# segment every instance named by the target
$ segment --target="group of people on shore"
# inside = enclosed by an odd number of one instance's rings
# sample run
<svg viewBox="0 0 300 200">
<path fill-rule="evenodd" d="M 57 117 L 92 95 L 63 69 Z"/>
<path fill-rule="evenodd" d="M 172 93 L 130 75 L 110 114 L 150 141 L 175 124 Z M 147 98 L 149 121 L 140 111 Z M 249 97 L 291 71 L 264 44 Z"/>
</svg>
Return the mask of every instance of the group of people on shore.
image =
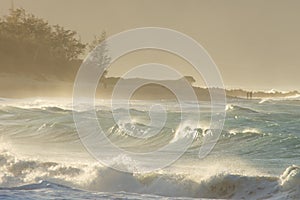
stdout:
<svg viewBox="0 0 300 200">
<path fill-rule="evenodd" d="M 247 99 L 252 99 L 253 95 L 253 94 L 252 90 L 251 92 L 247 92 Z"/>
</svg>

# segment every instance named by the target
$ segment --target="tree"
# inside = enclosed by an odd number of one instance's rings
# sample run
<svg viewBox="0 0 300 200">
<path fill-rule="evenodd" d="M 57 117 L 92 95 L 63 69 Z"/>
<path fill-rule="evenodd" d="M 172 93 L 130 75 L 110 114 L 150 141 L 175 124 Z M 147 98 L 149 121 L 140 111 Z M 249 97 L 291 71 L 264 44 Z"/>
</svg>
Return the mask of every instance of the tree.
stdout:
<svg viewBox="0 0 300 200">
<path fill-rule="evenodd" d="M 24 9 L 17 9 L 11 10 L 9 14 L 0 19 L 0 57 L 7 61 L 13 60 L 22 64 L 50 64 L 67 63 L 78 58 L 85 50 L 87 45 L 82 43 L 78 37 L 75 31 L 68 30 L 58 25 L 49 25 L 47 21 L 36 17 L 32 14 L 27 14 Z"/>
<path fill-rule="evenodd" d="M 108 53 L 108 50 L 107 45 L 105 40 L 106 38 L 106 33 L 104 30 L 100 36 L 94 36 L 94 40 L 89 44 L 89 50 L 91 53 L 90 57 L 92 58 L 93 62 L 95 62 L 98 68 L 106 68 L 110 63 L 111 59 Z M 105 69 L 100 79 L 100 83 L 103 84 L 104 88 L 106 88 L 107 70 Z"/>
<path fill-rule="evenodd" d="M 88 49 L 90 51 L 91 51 L 100 44 L 106 39 L 106 33 L 107 32 L 103 31 L 100 36 L 94 36 L 94 37 L 93 41 L 89 44 Z"/>
</svg>

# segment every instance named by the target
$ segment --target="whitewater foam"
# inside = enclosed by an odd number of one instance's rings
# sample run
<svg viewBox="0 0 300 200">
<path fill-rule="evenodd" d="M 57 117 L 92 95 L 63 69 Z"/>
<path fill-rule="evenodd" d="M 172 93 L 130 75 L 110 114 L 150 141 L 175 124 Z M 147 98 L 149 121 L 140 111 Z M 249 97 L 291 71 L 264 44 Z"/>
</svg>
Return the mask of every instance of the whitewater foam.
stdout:
<svg viewBox="0 0 300 200">
<path fill-rule="evenodd" d="M 8 151 L 2 150 L 0 154 L 0 166 L 1 171 L 0 176 L 0 186 L 2 189 L 21 190 L 33 190 L 43 188 L 63 187 L 67 190 L 72 190 L 72 188 L 78 188 L 86 191 L 109 192 L 114 192 L 123 191 L 131 193 L 152 194 L 165 196 L 190 197 L 233 199 L 252 199 L 278 197 L 284 198 L 297 197 L 300 193 L 299 187 L 300 181 L 300 168 L 297 166 L 289 166 L 280 177 L 260 176 L 249 176 L 225 172 L 207 177 L 197 180 L 193 180 L 184 174 L 165 173 L 164 171 L 160 171 L 144 174 L 138 173 L 126 173 L 102 166 L 97 163 L 80 164 L 71 163 L 45 162 L 38 160 L 19 158 L 12 154 Z M 129 161 L 126 166 L 123 162 L 124 167 L 128 167 Z"/>
<path fill-rule="evenodd" d="M 46 194 L 71 196 L 77 194 L 84 199 L 111 198 L 127 198 L 140 199 L 144 197 L 160 198 L 154 195 L 177 197 L 249 199 L 299 199 L 299 163 L 297 159 L 300 151 L 299 122 L 299 102 L 275 102 L 258 105 L 258 101 L 232 102 L 227 110 L 227 121 L 217 144 L 209 156 L 201 161 L 197 156 L 203 140 L 204 134 L 208 133 L 209 113 L 203 112 L 201 123 L 197 124 L 190 122 L 183 123 L 178 129 L 178 120 L 180 116 L 175 105 L 168 110 L 168 115 L 170 119 L 159 134 L 148 138 L 132 138 L 122 126 L 117 126 L 111 118 L 111 112 L 106 105 L 99 105 L 96 110 L 99 119 L 99 123 L 103 124 L 109 140 L 120 147 L 133 152 L 146 152 L 154 150 L 170 143 L 177 143 L 190 137 L 194 140 L 189 149 L 184 153 L 180 159 L 167 168 L 150 173 L 141 173 L 146 171 L 134 160 L 127 155 L 111 156 L 110 152 L 104 147 L 99 146 L 99 151 L 107 154 L 111 166 L 132 171 L 134 173 L 126 173 L 117 171 L 102 165 L 92 159 L 81 144 L 74 125 L 71 108 L 68 103 L 50 102 L 37 101 L 24 107 L 18 103 L 6 105 L 7 99 L 2 99 L 3 104 L 0 108 L 0 143 L 2 150 L 0 150 L 0 200 L 5 195 L 17 198 L 16 193 L 24 192 L 26 197 L 35 192 L 50 197 Z M 142 101 L 137 103 L 131 110 L 135 120 L 127 124 L 138 136 L 140 127 L 150 128 L 143 121 L 148 113 Z M 145 167 L 166 158 L 162 157 L 145 160 Z M 192 114 L 193 104 L 185 104 L 189 108 L 187 114 Z M 165 153 L 166 157 L 175 152 L 170 151 Z M 26 194 L 25 190 L 31 191 Z"/>
</svg>

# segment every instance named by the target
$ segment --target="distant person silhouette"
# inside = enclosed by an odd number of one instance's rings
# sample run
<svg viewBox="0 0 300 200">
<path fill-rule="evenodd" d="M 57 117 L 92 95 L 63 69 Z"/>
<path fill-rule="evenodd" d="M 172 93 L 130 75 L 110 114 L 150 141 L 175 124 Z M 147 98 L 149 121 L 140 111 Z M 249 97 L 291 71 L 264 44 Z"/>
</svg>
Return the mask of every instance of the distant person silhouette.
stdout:
<svg viewBox="0 0 300 200">
<path fill-rule="evenodd" d="M 246 96 L 247 94 L 247 99 L 252 99 L 253 95 L 253 94 L 252 90 L 251 92 L 247 92 L 247 93 Z"/>
</svg>

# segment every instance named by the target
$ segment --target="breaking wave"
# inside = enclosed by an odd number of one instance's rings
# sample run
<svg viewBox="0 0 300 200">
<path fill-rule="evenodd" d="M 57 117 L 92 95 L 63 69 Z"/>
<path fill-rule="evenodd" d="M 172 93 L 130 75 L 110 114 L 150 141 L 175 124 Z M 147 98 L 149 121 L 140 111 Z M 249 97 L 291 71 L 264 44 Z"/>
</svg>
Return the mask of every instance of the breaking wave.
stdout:
<svg viewBox="0 0 300 200">
<path fill-rule="evenodd" d="M 137 193 L 176 197 L 213 198 L 253 199 L 264 198 L 287 198 L 294 199 L 300 195 L 300 167 L 295 165 L 289 167 L 279 177 L 263 176 L 250 176 L 238 174 L 226 173 L 221 173 L 213 175 L 209 177 L 194 179 L 188 178 L 192 175 L 182 174 L 156 172 L 145 174 L 120 172 L 97 164 L 85 163 L 78 164 L 72 163 L 44 162 L 40 160 L 28 159 L 22 159 L 15 156 L 8 151 L 3 150 L 0 154 L 0 167 L 1 171 L 0 176 L 0 190 L 24 190 L 51 189 L 64 190 L 68 191 L 72 190 L 76 190 L 100 192 L 115 192 L 122 191 L 130 193 Z M 123 167 L 131 167 L 124 165 L 123 163 Z"/>
<path fill-rule="evenodd" d="M 261 104 L 257 101 L 227 104 L 227 121 L 216 146 L 210 154 L 216 160 L 198 160 L 199 149 L 208 130 L 208 114 L 204 112 L 199 124 L 189 121 L 185 121 L 182 126 L 178 126 L 180 114 L 173 105 L 167 110 L 168 120 L 163 128 L 159 130 L 158 134 L 149 134 L 150 129 L 155 129 L 155 124 L 149 125 L 147 109 L 141 103 L 130 110 L 134 120 L 117 123 L 113 120 L 112 114 L 108 104 L 101 104 L 96 110 L 98 120 L 110 141 L 122 148 L 136 152 L 146 152 L 155 150 L 171 143 L 175 143 L 186 138 L 194 138 L 193 143 L 178 162 L 169 168 L 160 170 L 150 173 L 142 173 L 138 165 L 125 156 L 111 158 L 111 163 L 119 168 L 132 169 L 133 173 L 120 172 L 104 166 L 93 160 L 82 146 L 73 120 L 71 104 L 40 100 L 29 102 L 9 102 L 5 99 L 0 99 L 0 199 L 8 196 L 20 194 L 25 191 L 45 191 L 44 195 L 53 194 L 77 198 L 86 198 L 97 199 L 100 195 L 102 199 L 126 198 L 131 197 L 132 199 L 155 198 L 159 196 L 223 199 L 298 199 L 300 195 L 300 168 L 296 158 L 299 158 L 300 146 L 299 126 L 300 122 L 299 107 L 298 103 L 282 102 L 276 102 Z M 219 164 L 222 170 L 213 170 L 215 162 L 224 160 L 228 155 L 236 157 L 228 162 Z M 245 173 L 247 167 L 256 169 L 261 167 L 262 173 L 255 172 Z M 246 160 L 252 164 L 240 165 L 235 158 Z M 193 105 L 189 104 L 189 114 L 193 114 Z M 208 174 L 201 166 L 212 170 Z M 124 112 L 121 106 L 115 112 Z M 83 112 L 87 110 L 83 109 L 75 112 Z M 235 170 L 229 170 L 228 164 Z M 107 150 L 99 147 L 103 152 Z"/>
</svg>

